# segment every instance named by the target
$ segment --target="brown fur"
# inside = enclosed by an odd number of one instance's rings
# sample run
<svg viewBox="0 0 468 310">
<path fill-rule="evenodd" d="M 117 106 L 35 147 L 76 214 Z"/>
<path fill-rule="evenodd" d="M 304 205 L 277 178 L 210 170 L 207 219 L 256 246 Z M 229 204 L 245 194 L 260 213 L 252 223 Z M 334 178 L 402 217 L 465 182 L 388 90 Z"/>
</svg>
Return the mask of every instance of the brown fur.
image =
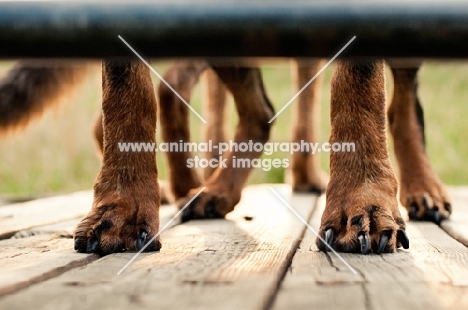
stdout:
<svg viewBox="0 0 468 310">
<path fill-rule="evenodd" d="M 97 114 L 95 118 L 93 130 L 94 135 L 98 154 L 102 159 L 103 150 L 104 138 L 103 128 L 102 111 L 100 110 Z"/>
<path fill-rule="evenodd" d="M 319 130 L 320 106 L 319 102 L 320 94 L 320 88 L 322 81 L 322 77 L 320 74 L 298 97 L 293 109 L 293 119 L 292 142 L 300 143 L 301 140 L 311 142 L 319 142 Z M 327 177 L 320 167 L 319 155 L 308 152 L 304 153 L 295 152 L 292 156 L 292 181 L 293 189 L 297 192 L 312 192 L 321 193 L 325 191 L 327 184 Z M 293 70 L 293 83 L 296 87 L 295 94 L 314 77 L 324 64 L 322 60 L 308 61 L 298 60 L 294 63 Z"/>
<path fill-rule="evenodd" d="M 358 240 L 359 235 L 367 236 L 372 251 L 376 251 L 384 234 L 390 238 L 383 251 L 394 252 L 399 244 L 396 231 L 405 229 L 405 224 L 400 215 L 396 198 L 397 184 L 387 153 L 385 108 L 385 89 L 384 66 L 382 61 L 360 64 L 342 61 L 336 66 L 331 88 L 331 122 L 332 128 L 330 143 L 339 142 L 356 142 L 356 152 L 332 152 L 330 156 L 330 180 L 326 194 L 326 207 L 321 219 L 320 235 L 326 239 L 325 231 L 332 229 L 334 237 L 330 243 L 336 249 L 347 252 L 358 252 L 363 249 Z M 317 238 L 317 244 L 321 250 L 327 251 L 326 246 Z"/>
<path fill-rule="evenodd" d="M 400 201 L 407 209 L 411 219 L 426 219 L 438 222 L 449 217 L 451 209 L 449 198 L 443 184 L 433 170 L 425 153 L 424 136 L 424 128 L 421 109 L 417 95 L 417 72 L 420 66 L 405 68 L 398 66 L 391 66 L 394 79 L 394 90 L 393 99 L 388 111 L 388 115 L 391 131 L 394 138 L 394 148 L 400 173 Z"/>
<path fill-rule="evenodd" d="M 105 61 L 102 68 L 103 76 L 103 101 L 102 106 L 103 116 L 103 159 L 101 169 L 94 186 L 94 200 L 92 208 L 88 215 L 77 227 L 74 234 L 75 244 L 75 249 L 80 252 L 94 252 L 104 255 L 125 250 L 138 250 L 142 248 L 146 241 L 153 237 L 159 230 L 159 197 L 158 178 L 154 153 L 147 152 L 137 153 L 131 153 L 120 152 L 117 143 L 134 141 L 141 142 L 155 142 L 156 118 L 156 102 L 148 68 L 142 63 L 138 61 L 117 62 Z M 146 249 L 147 251 L 158 250 L 161 245 L 158 237 Z"/>
<path fill-rule="evenodd" d="M 169 142 L 190 141 L 190 132 L 188 127 L 190 110 L 185 105 L 166 84 L 161 83 L 158 89 L 158 93 L 160 108 L 161 131 L 164 142 Z M 186 162 L 191 156 L 190 152 L 173 152 L 166 153 L 169 164 L 169 182 L 171 186 L 171 190 L 176 199 L 186 196 L 191 189 L 200 186 L 201 182 L 196 169 L 190 169 L 186 166 Z M 196 62 L 182 61 L 174 64 L 165 75 L 164 79 L 184 98 L 186 102 L 190 102 L 190 96 L 192 87 L 198 80 L 199 75 L 207 68 L 206 62 Z"/>
<path fill-rule="evenodd" d="M 320 85 L 323 78 L 319 75 L 298 97 L 298 101 L 294 106 L 292 141 L 300 143 L 301 140 L 312 142 L 318 142 L 319 128 L 320 107 L 319 103 L 320 93 Z M 213 70 L 206 70 L 203 81 L 203 93 L 204 111 L 207 116 L 207 123 L 205 131 L 205 141 L 211 140 L 215 144 L 226 141 L 225 128 L 226 87 L 221 82 Z M 314 154 L 308 153 L 295 153 L 292 157 L 292 185 L 295 192 L 312 192 L 321 193 L 325 191 L 328 177 L 321 169 L 318 154 Z M 297 60 L 293 62 L 292 76 L 296 94 L 304 85 L 307 84 L 323 65 L 323 61 L 319 60 L 305 61 L 307 60 Z M 219 153 L 214 151 L 205 154 L 205 158 L 209 159 L 214 158 L 218 158 Z M 214 172 L 213 168 L 208 167 L 203 170 L 206 179 Z"/>
<path fill-rule="evenodd" d="M 407 240 L 401 237 L 406 226 L 399 213 L 396 198 L 397 183 L 388 159 L 385 129 L 385 88 L 382 62 L 365 63 L 361 64 L 343 61 L 337 66 L 332 83 L 332 95 L 331 110 L 332 132 L 330 142 L 356 142 L 356 153 L 332 153 L 330 164 L 331 172 L 330 183 L 327 189 L 327 204 L 322 219 L 320 233 L 336 249 L 349 252 L 364 251 L 358 237 L 364 236 L 369 240 L 371 251 L 393 252 L 399 244 L 407 247 Z M 96 125 L 96 135 L 102 137 L 103 163 L 94 187 L 94 201 L 90 213 L 78 226 L 75 232 L 75 248 L 81 252 L 96 252 L 103 255 L 124 250 L 138 250 L 159 230 L 159 192 L 154 153 L 123 153 L 118 150 L 118 142 L 155 142 L 156 116 L 156 103 L 148 69 L 141 62 L 103 62 L 103 87 L 102 126 Z M 201 185 L 195 170 L 188 169 L 185 164 L 190 153 L 169 153 L 171 180 L 178 198 L 186 198 L 179 203 L 180 207 L 202 186 L 206 187 L 202 194 L 185 211 L 182 219 L 222 217 L 233 209 L 239 200 L 242 188 L 251 169 L 232 168 L 232 157 L 259 158 L 259 153 L 234 153 L 228 154 L 228 168 L 219 168 Z M 234 97 L 239 117 L 239 123 L 235 138 L 236 142 L 252 140 L 264 143 L 268 140 L 270 126 L 267 121 L 273 116 L 273 109 L 266 96 L 259 70 L 233 66 L 212 68 Z M 158 91 L 161 103 L 161 118 L 163 137 L 166 142 L 183 140 L 189 141 L 188 110 L 178 98 L 162 83 Z M 207 65 L 203 62 L 181 62 L 166 75 L 166 79 L 188 102 L 191 88 Z M 161 245 L 157 238 L 146 250 L 158 250 Z M 298 138 L 306 135 L 303 127 L 298 127 Z M 398 126 L 394 116 L 400 113 L 391 113 L 393 126 Z M 326 250 L 325 244 L 318 241 L 319 249 Z M 326 232 L 333 231 L 333 239 L 328 238 Z M 388 242 L 382 244 L 383 236 L 388 236 Z M 422 150 L 416 148 L 415 155 Z"/>
<path fill-rule="evenodd" d="M 251 170 L 250 168 L 233 168 L 233 157 L 253 159 L 262 155 L 258 152 L 246 153 L 234 151 L 225 155 L 227 168 L 219 167 L 201 186 L 193 186 L 194 183 L 199 182 L 195 169 L 187 169 L 186 164 L 186 159 L 190 158 L 190 153 L 168 153 L 171 182 L 176 190 L 183 189 L 175 192 L 177 198 L 186 197 L 178 203 L 181 208 L 204 185 L 205 189 L 190 205 L 183 214 L 183 219 L 223 217 L 232 210 L 240 199 L 242 189 Z M 269 126 L 268 121 L 273 115 L 273 109 L 266 96 L 263 86 L 260 70 L 240 67 L 213 67 L 219 78 L 233 95 L 239 117 L 239 121 L 234 140 L 238 143 L 251 141 L 265 143 L 269 135 Z M 188 141 L 187 109 L 179 99 L 162 83 L 159 90 L 161 110 L 162 133 L 165 141 Z M 186 63 L 182 66 L 175 67 L 166 74 L 166 79 L 185 99 L 189 98 L 191 89 L 201 72 L 192 70 L 190 64 Z"/>
<path fill-rule="evenodd" d="M 205 138 L 205 141 L 213 141 L 213 145 L 217 145 L 221 142 L 227 141 L 224 127 L 226 108 L 226 98 L 227 90 L 224 84 L 219 79 L 214 71 L 210 69 L 207 69 L 202 77 L 204 113 L 206 113 L 206 119 L 207 123 L 204 134 Z M 220 157 L 219 150 L 205 153 L 205 157 L 209 160 L 214 158 L 216 159 Z M 208 179 L 213 173 L 215 169 L 209 166 L 204 169 L 204 180 Z"/>
<path fill-rule="evenodd" d="M 15 65 L 0 82 L 0 134 L 8 132 L 25 126 L 30 123 L 33 119 L 39 117 L 49 107 L 57 106 L 70 91 L 74 89 L 76 85 L 83 81 L 89 68 L 88 64 L 82 63 L 64 63 L 57 61 L 47 63 L 41 62 L 23 61 Z"/>
<path fill-rule="evenodd" d="M 355 202 L 348 196 L 341 203 L 347 202 L 356 203 L 357 210 L 344 210 L 341 215 L 341 224 L 333 223 L 341 226 L 344 219 L 348 219 L 346 213 L 361 212 L 362 214 L 353 216 L 347 224 L 355 230 L 336 231 L 337 235 L 334 246 L 342 251 L 358 251 L 361 245 L 358 241 L 358 235 L 367 235 L 370 241 L 370 250 L 393 252 L 398 245 L 407 246 L 408 242 L 404 233 L 404 223 L 395 205 L 395 178 L 391 169 L 386 151 L 385 131 L 385 122 L 382 108 L 385 104 L 385 92 L 382 71 L 375 69 L 382 64 L 364 65 L 345 63 L 339 70 L 349 67 L 347 74 L 337 73 L 332 88 L 335 92 L 334 103 L 349 100 L 354 102 L 349 110 L 344 109 L 351 115 L 360 114 L 362 108 L 369 120 L 374 119 L 374 124 L 354 128 L 355 133 L 370 132 L 370 136 L 379 138 L 373 141 L 366 138 L 357 142 L 364 146 L 366 140 L 371 147 L 363 154 L 358 155 L 375 161 L 374 167 L 368 167 L 368 163 L 360 163 L 356 157 L 353 161 L 366 168 L 359 170 L 369 172 L 377 185 L 369 187 L 365 179 L 362 186 L 354 181 L 346 182 L 346 178 L 336 177 L 337 183 L 336 187 L 348 192 L 351 183 L 360 189 L 352 188 L 355 193 L 364 192 L 360 199 L 374 201 L 366 206 L 357 206 L 359 201 Z M 412 70 L 407 68 L 399 71 L 395 77 L 395 97 L 400 105 L 407 104 L 395 112 L 395 98 L 389 113 L 393 132 L 402 130 L 406 134 L 396 135 L 396 139 L 406 144 L 405 140 L 409 137 L 423 147 L 410 149 L 411 155 L 402 157 L 398 153 L 401 149 L 396 149 L 399 166 L 407 164 L 406 169 L 413 166 L 411 160 L 412 156 L 422 159 L 418 162 L 430 179 L 413 179 L 412 183 L 420 186 L 427 182 L 434 187 L 433 193 L 440 193 L 439 197 L 425 193 L 419 200 L 414 199 L 408 203 L 408 198 L 401 201 L 407 206 L 420 202 L 419 208 L 428 209 L 427 204 L 433 203 L 431 210 L 438 210 L 437 199 L 441 196 L 446 212 L 450 206 L 443 189 L 443 185 L 432 172 L 424 152 L 423 137 L 423 128 L 418 123 L 414 101 L 416 89 L 413 78 L 405 78 Z M 317 80 L 299 96 L 299 102 L 295 111 L 296 117 L 293 133 L 293 141 L 316 141 L 318 108 L 317 103 L 319 79 Z M 213 119 L 210 123 L 207 138 L 224 142 L 223 126 L 225 98 L 225 90 L 219 86 L 219 81 L 213 73 L 208 79 L 212 92 L 208 92 L 208 108 Z M 293 162 L 294 189 L 299 190 L 310 190 L 311 185 L 322 185 L 314 189 L 323 189 L 325 185 L 316 158 L 295 154 Z M 320 62 L 299 62 L 294 71 L 296 75 L 295 82 L 299 89 L 310 80 L 319 68 Z M 362 82 L 369 86 L 359 94 L 346 93 L 339 95 L 347 81 L 354 83 L 352 87 L 360 89 Z M 408 175 L 402 174 L 402 197 L 406 197 L 405 186 Z M 382 235 L 387 235 L 391 239 L 380 248 Z M 353 124 L 358 124 L 362 121 L 358 117 L 346 119 Z M 357 109 L 354 105 L 358 104 L 358 100 L 352 96 L 359 96 L 365 99 Z M 367 112 L 365 103 L 372 103 L 376 106 Z M 342 114 L 338 108 L 332 111 L 332 120 L 335 114 Z M 333 124 L 333 128 L 342 128 L 343 124 Z M 446 218 L 446 213 L 441 213 L 441 219 Z M 384 150 L 384 153 L 373 153 L 377 150 Z M 219 197 L 209 197 L 213 202 Z M 421 216 L 422 219 L 435 220 L 431 218 Z M 331 227 L 329 222 L 324 230 Z M 336 163 L 346 163 L 340 159 Z M 325 213 L 324 218 L 332 216 Z M 384 197 L 379 205 L 377 201 Z M 378 171 L 381 164 L 384 168 Z M 412 110 L 408 112 L 408 104 Z M 202 205 L 210 204 L 203 201 Z"/>
</svg>

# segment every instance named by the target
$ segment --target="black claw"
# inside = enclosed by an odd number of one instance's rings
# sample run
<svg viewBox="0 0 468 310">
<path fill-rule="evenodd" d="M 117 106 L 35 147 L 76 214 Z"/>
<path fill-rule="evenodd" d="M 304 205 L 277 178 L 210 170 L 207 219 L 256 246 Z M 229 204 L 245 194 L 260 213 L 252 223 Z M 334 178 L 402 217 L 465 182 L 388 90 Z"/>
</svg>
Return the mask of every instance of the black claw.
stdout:
<svg viewBox="0 0 468 310">
<path fill-rule="evenodd" d="M 397 239 L 403 247 L 404 249 L 408 249 L 409 247 L 409 240 L 405 231 L 406 230 L 398 230 L 397 235 Z"/>
<path fill-rule="evenodd" d="M 439 224 L 440 224 L 440 218 L 439 211 L 437 210 L 433 210 L 431 216 L 432 214 L 432 218 L 434 222 L 434 223 Z"/>
<path fill-rule="evenodd" d="M 358 239 L 360 243 L 360 249 L 362 254 L 367 254 L 369 249 L 369 240 L 368 236 L 364 234 L 360 234 L 358 237 Z"/>
<path fill-rule="evenodd" d="M 409 210 L 408 214 L 410 219 L 416 219 L 417 207 L 415 203 L 412 203 L 409 208 Z"/>
<path fill-rule="evenodd" d="M 93 238 L 88 241 L 86 251 L 88 253 L 92 253 L 96 252 L 97 247 L 99 243 L 97 239 Z"/>
<path fill-rule="evenodd" d="M 217 217 L 216 214 L 216 205 L 213 201 L 209 201 L 205 207 L 205 218 L 212 219 Z"/>
<path fill-rule="evenodd" d="M 326 243 L 324 246 L 325 250 L 325 252 L 327 252 L 331 249 L 326 245 L 327 244 L 331 247 L 333 247 L 334 237 L 334 233 L 333 229 L 330 228 L 325 231 L 325 239 Z"/>
<path fill-rule="evenodd" d="M 423 197 L 422 199 L 422 203 L 425 208 L 425 209 L 429 209 L 429 205 L 426 197 Z"/>
<path fill-rule="evenodd" d="M 144 247 L 147 235 L 147 233 L 146 231 L 142 231 L 139 236 L 137 240 L 136 248 L 138 251 L 142 249 Z"/>
<path fill-rule="evenodd" d="M 189 207 L 183 211 L 182 214 L 181 221 L 184 222 L 190 221 L 190 220 L 194 218 L 194 210 Z"/>
<path fill-rule="evenodd" d="M 382 234 L 380 238 L 380 242 L 377 250 L 377 254 L 381 254 L 384 250 L 387 244 L 389 239 L 388 235 L 384 233 L 385 234 Z"/>
<path fill-rule="evenodd" d="M 74 249 L 79 252 L 81 253 L 85 252 L 87 247 L 85 238 L 79 237 L 75 237 Z"/>
<path fill-rule="evenodd" d="M 444 203 L 444 208 L 450 213 L 452 212 L 452 208 L 450 203 Z"/>
</svg>

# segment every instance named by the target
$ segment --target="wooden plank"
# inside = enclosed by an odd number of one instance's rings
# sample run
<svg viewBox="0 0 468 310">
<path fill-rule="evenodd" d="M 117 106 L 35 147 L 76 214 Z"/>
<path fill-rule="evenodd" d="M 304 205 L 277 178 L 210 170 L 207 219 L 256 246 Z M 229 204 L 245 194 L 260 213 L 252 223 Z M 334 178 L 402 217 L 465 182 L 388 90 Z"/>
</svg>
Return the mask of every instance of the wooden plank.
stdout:
<svg viewBox="0 0 468 310">
<path fill-rule="evenodd" d="M 12 293 L 32 285 L 57 276 L 71 269 L 83 266 L 97 259 L 99 256 L 76 253 L 73 249 L 73 242 L 72 237 L 73 231 L 76 225 L 81 219 L 81 217 L 49 225 L 39 226 L 29 230 L 19 232 L 11 239 L 0 241 L 0 280 L 0 296 Z M 162 226 L 170 221 L 177 211 L 175 205 L 161 207 L 160 212 Z"/>
<path fill-rule="evenodd" d="M 27 202 L 6 206 L 0 208 L 0 239 L 5 239 L 10 237 L 19 231 L 37 226 L 50 224 L 79 217 L 84 217 L 90 210 L 92 203 L 92 191 L 83 191 L 64 196 L 45 198 Z"/>
<path fill-rule="evenodd" d="M 19 231 L 13 235 L 10 239 L 16 239 L 27 238 L 33 236 L 48 234 L 52 234 L 57 236 L 61 238 L 73 238 L 73 232 L 78 223 L 84 218 L 81 215 L 80 217 L 67 220 L 52 224 L 38 226 L 23 230 Z"/>
<path fill-rule="evenodd" d="M 15 239 L 4 240 L 0 241 L 0 282 L 0 296 L 12 293 L 16 291 L 59 275 L 70 269 L 83 266 L 97 259 L 96 255 L 80 254 L 73 251 L 73 240 L 68 238 L 59 238 L 55 235 L 42 235 L 19 240 Z"/>
<path fill-rule="evenodd" d="M 133 257 L 132 253 L 109 255 L 82 268 L 73 270 L 53 279 L 0 299 L 0 309 L 44 309 L 48 308 L 67 309 L 126 309 L 130 308 L 185 309 L 260 309 L 267 305 L 276 291 L 277 286 L 290 262 L 304 230 L 304 225 L 264 186 L 251 186 L 244 191 L 243 198 L 236 210 L 229 215 L 227 220 L 194 221 L 173 227 L 163 233 L 163 247 L 159 253 L 146 253 L 141 255 L 124 271 L 118 276 L 117 272 Z M 274 185 L 275 189 L 284 196 L 302 217 L 307 218 L 313 208 L 315 196 L 291 195 L 290 187 Z"/>
<path fill-rule="evenodd" d="M 453 212 L 449 220 L 441 222 L 441 227 L 450 235 L 457 240 L 462 243 L 466 246 L 468 246 L 468 187 L 453 187 L 449 189 L 449 194 L 452 199 L 452 206 Z"/>
<path fill-rule="evenodd" d="M 274 304 L 273 309 L 403 309 L 468 309 L 468 249 L 453 239 L 432 223 L 419 223 L 409 222 L 407 231 L 410 239 L 410 250 L 398 250 L 398 253 L 380 255 L 340 254 L 359 274 L 354 274 L 333 254 L 319 252 L 315 245 L 315 236 L 311 231 L 307 231 L 299 249 L 294 258 L 291 267 L 284 280 Z M 325 200 L 321 198 L 319 206 L 314 212 L 311 222 L 312 227 L 318 229 Z"/>
<path fill-rule="evenodd" d="M 72 238 L 74 230 L 78 223 L 82 220 L 84 216 L 80 216 L 80 217 L 62 221 L 57 223 L 45 225 L 38 226 L 16 232 L 11 238 L 16 239 L 45 234 L 54 234 L 60 237 L 65 238 Z M 163 227 L 177 212 L 175 205 L 162 205 L 160 209 L 160 219 L 161 227 Z M 178 223 L 176 219 L 171 226 L 175 225 Z"/>
</svg>

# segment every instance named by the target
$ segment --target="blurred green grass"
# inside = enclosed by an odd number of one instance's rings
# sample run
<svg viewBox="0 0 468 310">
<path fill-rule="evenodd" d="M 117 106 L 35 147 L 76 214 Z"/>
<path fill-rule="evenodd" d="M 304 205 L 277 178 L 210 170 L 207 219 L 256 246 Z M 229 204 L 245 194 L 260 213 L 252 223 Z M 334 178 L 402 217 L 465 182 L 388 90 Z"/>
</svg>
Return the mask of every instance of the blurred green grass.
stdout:
<svg viewBox="0 0 468 310">
<path fill-rule="evenodd" d="M 92 131 L 94 116 L 100 107 L 101 88 L 100 73 L 91 75 L 73 97 L 68 99 L 56 110 L 46 112 L 43 118 L 39 119 L 23 130 L 0 137 L 0 195 L 17 196 L 39 196 L 70 192 L 91 188 L 99 169 L 100 163 L 96 154 Z M 468 122 L 464 120 L 468 107 L 468 63 L 456 62 L 430 62 L 425 64 L 419 74 L 420 86 L 419 94 L 425 112 L 427 145 L 430 159 L 437 172 L 445 183 L 455 185 L 468 184 L 468 168 L 464 160 L 468 155 L 468 147 L 463 133 L 468 132 Z M 291 82 L 291 70 L 289 61 L 281 61 L 273 64 L 269 63 L 262 67 L 267 93 L 277 111 L 283 107 L 294 94 Z M 324 77 L 321 100 L 321 142 L 327 141 L 330 132 L 329 111 L 329 83 L 333 68 L 328 68 L 323 73 Z M 293 103 L 276 119 L 272 130 L 271 141 L 288 142 L 291 136 L 291 112 Z M 249 179 L 249 183 L 283 182 L 285 170 L 274 168 L 267 172 L 256 168 Z M 190 121 L 193 140 L 200 141 L 202 134 L 202 122 L 191 112 Z M 227 113 L 230 117 L 228 121 L 230 138 L 232 137 L 237 119 L 234 106 L 230 98 Z M 198 84 L 193 91 L 192 106 L 203 115 L 201 107 L 201 88 Z M 165 179 L 167 165 L 163 154 L 157 154 L 160 178 Z M 160 74 L 164 73 L 170 63 L 154 62 L 153 66 Z M 328 154 L 320 153 L 321 163 L 324 170 L 328 171 Z M 387 71 L 387 97 L 392 95 L 391 78 Z M 13 63 L 0 63 L 1 76 Z M 280 153 L 274 157 L 287 158 L 288 154 Z M 153 75 L 153 80 L 156 88 L 159 82 Z M 158 129 L 158 142 L 162 140 Z"/>
</svg>

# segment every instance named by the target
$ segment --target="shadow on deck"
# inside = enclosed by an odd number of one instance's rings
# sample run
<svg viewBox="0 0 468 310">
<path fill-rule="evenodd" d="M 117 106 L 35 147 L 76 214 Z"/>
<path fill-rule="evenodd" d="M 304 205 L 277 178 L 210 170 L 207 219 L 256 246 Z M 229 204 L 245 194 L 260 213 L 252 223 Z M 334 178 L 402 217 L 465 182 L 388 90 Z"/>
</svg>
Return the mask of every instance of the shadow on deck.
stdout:
<svg viewBox="0 0 468 310">
<path fill-rule="evenodd" d="M 100 258 L 96 255 L 75 253 L 73 249 L 72 231 L 77 222 L 86 215 L 91 205 L 92 192 L 88 191 L 57 197 L 46 198 L 0 207 L 0 309 L 260 309 L 468 309 L 468 188 L 451 188 L 454 204 L 454 213 L 451 220 L 443 223 L 441 227 L 431 223 L 408 223 L 410 250 L 400 250 L 395 254 L 373 255 L 339 254 L 357 271 L 356 275 L 334 255 L 318 252 L 315 243 L 315 235 L 268 189 L 269 185 L 254 185 L 246 188 L 241 202 L 226 220 L 194 221 L 180 225 L 175 224 L 162 233 L 163 247 L 159 253 L 142 254 L 118 276 L 117 273 L 136 253 L 115 254 Z M 271 185 L 314 229 L 318 229 L 324 198 L 312 195 L 293 195 L 288 185 Z M 162 227 L 176 212 L 174 205 L 161 208 Z"/>
</svg>

